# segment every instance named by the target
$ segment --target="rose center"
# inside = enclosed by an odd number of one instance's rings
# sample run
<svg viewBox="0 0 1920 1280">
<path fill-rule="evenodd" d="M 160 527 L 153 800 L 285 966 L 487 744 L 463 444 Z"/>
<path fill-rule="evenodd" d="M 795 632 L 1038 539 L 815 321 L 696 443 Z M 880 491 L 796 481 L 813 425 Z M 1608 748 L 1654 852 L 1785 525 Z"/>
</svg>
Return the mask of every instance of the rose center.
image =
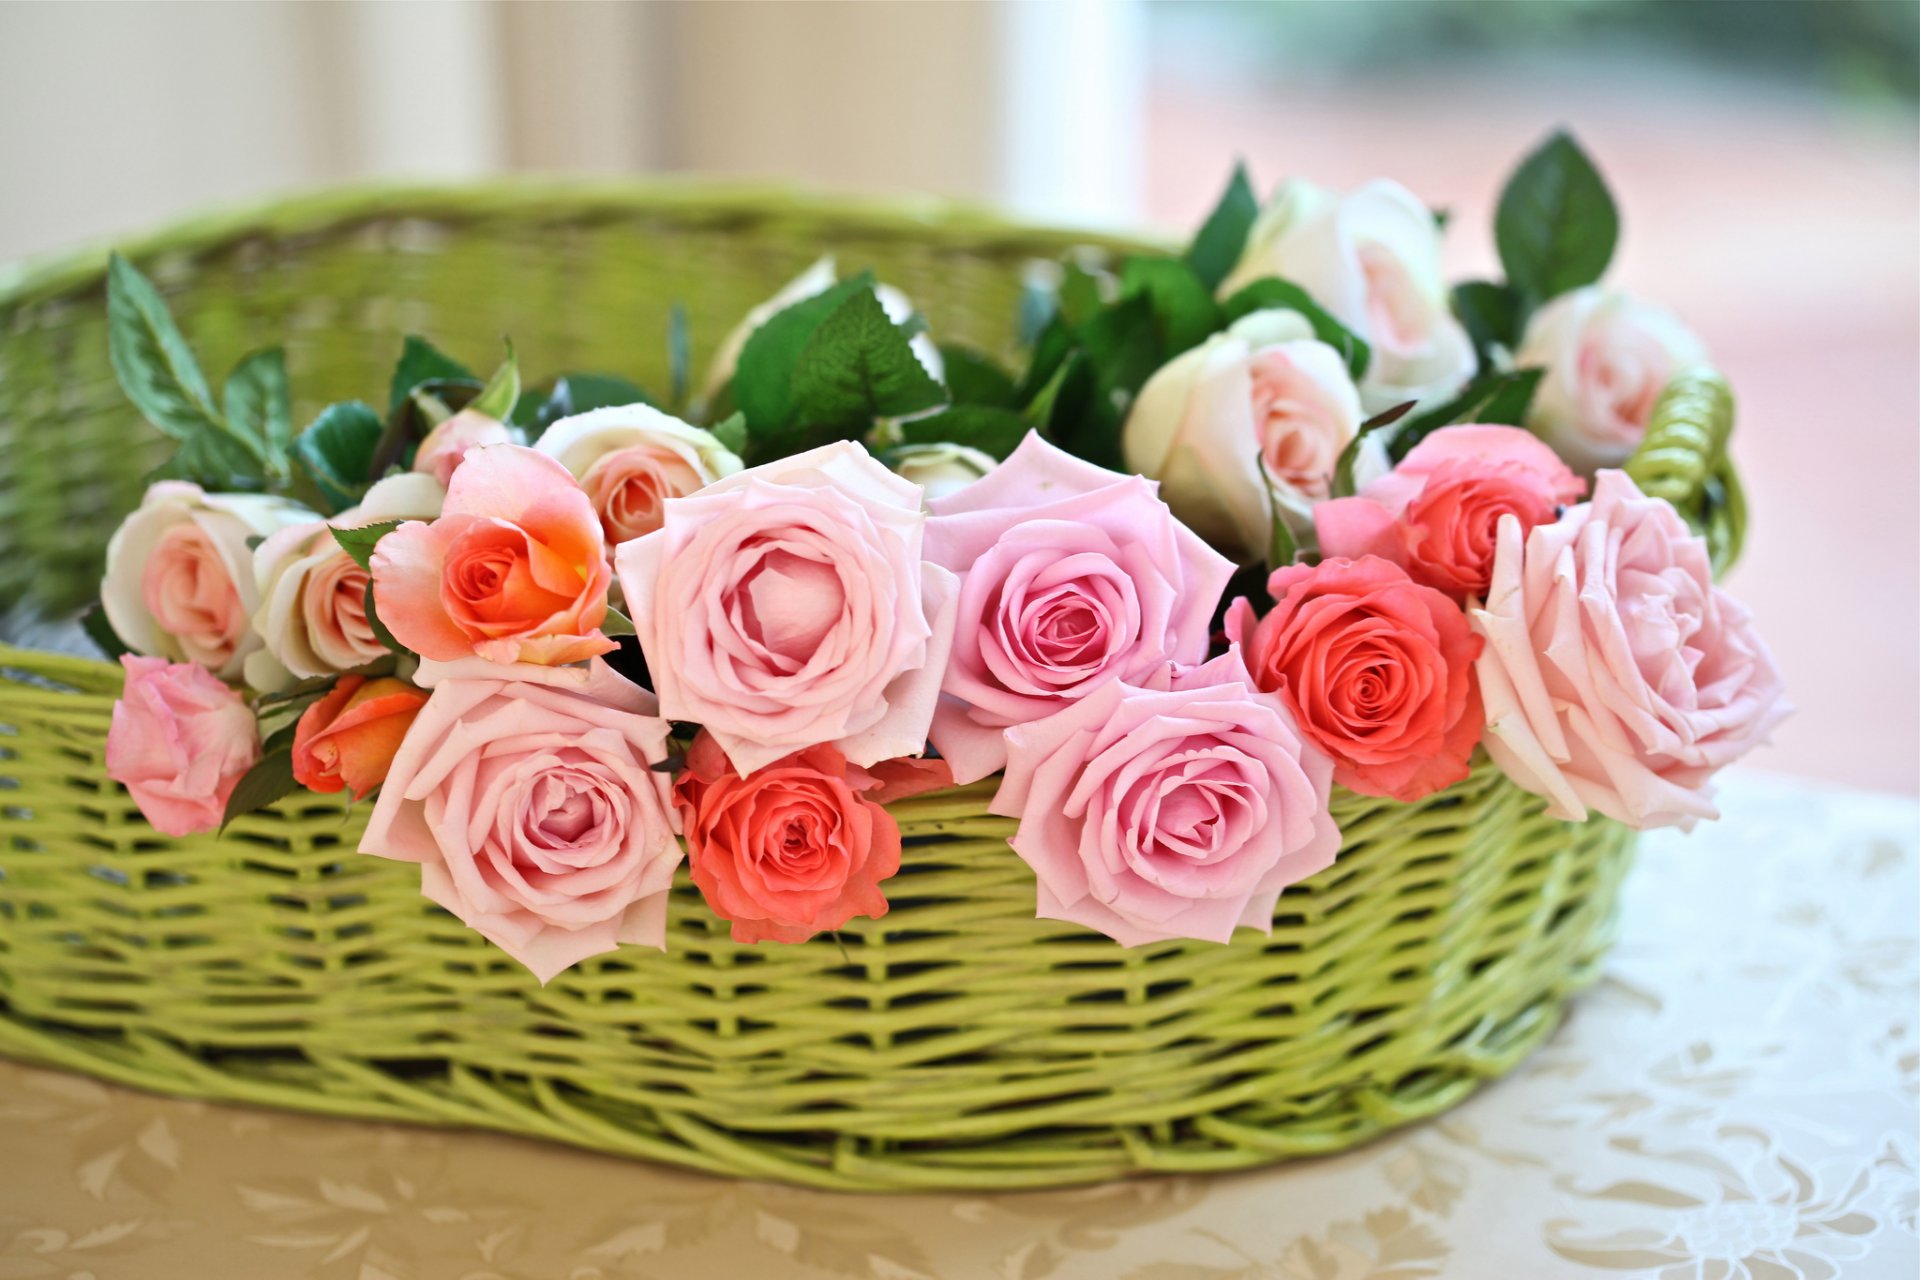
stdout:
<svg viewBox="0 0 1920 1280">
<path fill-rule="evenodd" d="M 1408 356 L 1419 354 L 1428 337 L 1429 321 L 1428 309 L 1402 259 L 1385 246 L 1369 242 L 1358 247 L 1358 258 L 1366 283 L 1370 342 L 1397 355 Z"/>
<path fill-rule="evenodd" d="M 735 604 L 743 631 L 759 646 L 797 668 L 809 660 L 847 611 L 846 592 L 833 566 L 779 548 L 766 553 L 736 589 Z"/>
<path fill-rule="evenodd" d="M 208 535 L 196 523 L 184 522 L 165 530 L 146 562 L 141 582 L 143 602 L 162 630 L 207 651 L 203 656 L 219 663 L 230 655 L 246 622 L 240 597 Z"/>
</svg>

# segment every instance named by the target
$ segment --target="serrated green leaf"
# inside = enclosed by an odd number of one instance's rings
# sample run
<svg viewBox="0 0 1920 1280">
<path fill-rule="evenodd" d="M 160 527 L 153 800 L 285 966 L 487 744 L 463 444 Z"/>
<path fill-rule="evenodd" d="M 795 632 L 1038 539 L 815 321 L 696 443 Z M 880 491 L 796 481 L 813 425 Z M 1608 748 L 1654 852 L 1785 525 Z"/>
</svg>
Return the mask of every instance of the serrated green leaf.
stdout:
<svg viewBox="0 0 1920 1280">
<path fill-rule="evenodd" d="M 1160 365 L 1158 328 L 1151 298 L 1135 294 L 1098 313 L 1079 330 L 1078 336 L 1102 395 L 1119 411 L 1123 415 L 1132 397 Z"/>
<path fill-rule="evenodd" d="M 911 444 L 952 443 L 976 448 L 999 460 L 1004 460 L 1019 444 L 1029 431 L 1027 420 L 1019 413 L 1007 408 L 979 405 L 954 405 L 940 412 L 913 419 L 899 424 L 902 443 Z"/>
<path fill-rule="evenodd" d="M 126 396 L 157 429 L 182 441 L 205 430 L 219 432 L 223 427 L 204 374 L 160 294 L 138 269 L 117 253 L 110 256 L 108 274 L 109 356 Z"/>
<path fill-rule="evenodd" d="M 222 387 L 224 415 L 230 431 L 244 438 L 267 461 L 270 472 L 276 479 L 285 479 L 293 436 L 291 394 L 283 351 L 277 347 L 250 353 L 237 364 Z"/>
<path fill-rule="evenodd" d="M 1451 293 L 1452 309 L 1466 330 L 1483 365 L 1490 350 L 1496 346 L 1510 350 L 1516 348 L 1520 339 L 1521 301 L 1509 287 L 1489 281 L 1468 281 L 1455 286 Z"/>
<path fill-rule="evenodd" d="M 1472 409 L 1472 417 L 1458 420 L 1487 424 L 1523 426 L 1532 400 L 1545 371 L 1538 368 L 1528 368 L 1507 373 L 1485 399 Z"/>
<path fill-rule="evenodd" d="M 419 384 L 436 381 L 471 381 L 477 389 L 480 384 L 478 378 L 464 365 L 441 352 L 424 338 L 417 335 L 408 335 L 404 341 L 402 354 L 390 378 L 389 413 L 397 409 Z"/>
<path fill-rule="evenodd" d="M 1429 435 L 1445 426 L 1472 423 L 1520 425 L 1544 371 L 1531 368 L 1509 372 L 1491 372 L 1475 378 L 1454 398 L 1431 410 L 1422 413 L 1406 422 L 1388 442 L 1388 454 L 1397 462 Z"/>
<path fill-rule="evenodd" d="M 1161 363 L 1197 345 L 1224 326 L 1224 315 L 1211 290 L 1188 263 L 1176 259 L 1139 256 L 1129 259 L 1123 270 L 1123 297 L 1146 297 L 1152 310 L 1160 347 L 1158 356 Z"/>
<path fill-rule="evenodd" d="M 1016 395 L 1016 403 L 1030 404 L 1053 378 L 1074 348 L 1074 338 L 1063 317 L 1056 314 L 1047 324 L 1037 338 L 1026 372 L 1022 376 Z"/>
<path fill-rule="evenodd" d="M 520 397 L 522 384 L 512 342 L 507 340 L 507 356 L 479 393 L 467 407 L 478 413 L 502 422 L 507 421 Z"/>
<path fill-rule="evenodd" d="M 873 277 L 864 272 L 782 310 L 753 332 L 744 345 L 730 383 L 732 403 L 746 418 L 755 453 L 763 457 L 781 455 L 777 441 L 792 420 L 795 371 L 802 354 L 818 328 L 847 299 L 862 291 L 872 293 Z"/>
<path fill-rule="evenodd" d="M 1243 162 L 1236 164 L 1227 186 L 1186 252 L 1185 261 L 1209 292 L 1215 290 L 1239 262 L 1249 234 L 1259 212 L 1258 200 L 1252 188 Z"/>
<path fill-rule="evenodd" d="M 1094 317 L 1106 304 L 1099 277 L 1076 262 L 1068 261 L 1062 264 L 1062 277 L 1058 295 L 1058 306 L 1061 315 L 1069 327 L 1077 330 Z"/>
<path fill-rule="evenodd" d="M 1391 407 L 1372 417 L 1362 424 L 1337 459 L 1329 490 L 1330 498 L 1352 497 L 1356 489 L 1354 473 L 1358 457 L 1364 443 L 1377 433 L 1388 432 L 1386 439 L 1387 448 L 1391 450 L 1394 427 L 1414 409 L 1416 402 L 1408 401 Z"/>
<path fill-rule="evenodd" d="M 476 399 L 480 391 L 479 384 L 467 380 L 453 381 L 432 380 L 415 385 L 399 407 L 389 412 L 369 463 L 365 480 L 370 483 L 384 476 L 392 466 L 410 466 L 417 446 L 433 428 Z"/>
<path fill-rule="evenodd" d="M 108 661 L 116 663 L 122 655 L 132 652 L 131 648 L 117 635 L 106 615 L 103 606 L 97 601 L 84 612 L 81 621 L 82 629 L 101 651 Z"/>
<path fill-rule="evenodd" d="M 1618 213 L 1602 176 L 1568 133 L 1556 132 L 1520 164 L 1505 186 L 1495 216 L 1495 243 L 1509 283 L 1533 306 L 1601 278 L 1610 260 L 1618 238 Z"/>
<path fill-rule="evenodd" d="M 202 431 L 180 442 L 169 459 L 148 473 L 143 482 L 148 484 L 161 479 L 191 480 L 211 492 L 259 491 L 265 487 L 265 478 L 259 461 L 245 445 L 226 432 Z"/>
<path fill-rule="evenodd" d="M 1017 385 L 1011 374 L 990 357 L 971 347 L 946 343 L 939 348 L 944 369 L 944 380 L 952 403 L 1004 407 L 1010 407 L 1016 403 Z"/>
<path fill-rule="evenodd" d="M 792 390 L 793 414 L 809 445 L 864 434 L 876 418 L 902 416 L 921 412 L 945 402 L 945 390 L 921 365 L 904 333 L 889 318 L 872 290 L 859 290 L 846 299 L 816 329 L 795 365 Z"/>
<path fill-rule="evenodd" d="M 238 817 L 267 807 L 294 791 L 297 786 L 293 773 L 291 751 L 281 750 L 266 754 L 238 780 L 229 796 L 221 826 L 222 831 Z"/>
<path fill-rule="evenodd" d="M 386 429 L 378 414 L 370 406 L 357 401 L 331 404 L 294 440 L 293 457 L 312 480 L 331 512 L 338 512 L 357 503 L 368 486 L 373 457 Z"/>
<path fill-rule="evenodd" d="M 722 446 L 737 456 L 743 456 L 749 442 L 745 415 L 738 410 L 708 429 Z"/>
<path fill-rule="evenodd" d="M 690 387 L 691 367 L 691 341 L 689 323 L 685 306 L 676 301 L 670 309 L 667 336 L 670 404 L 683 407 Z"/>
<path fill-rule="evenodd" d="M 331 531 L 336 541 L 362 569 L 371 569 L 371 556 L 379 540 L 404 522 L 396 519 L 350 528 L 333 527 Z"/>
<path fill-rule="evenodd" d="M 1228 325 L 1255 311 L 1278 309 L 1295 311 L 1308 321 L 1317 339 L 1339 351 L 1347 363 L 1350 376 L 1357 382 L 1364 378 L 1372 356 L 1369 345 L 1322 307 L 1300 285 L 1275 277 L 1268 277 L 1252 282 L 1232 295 L 1223 306 Z"/>
</svg>

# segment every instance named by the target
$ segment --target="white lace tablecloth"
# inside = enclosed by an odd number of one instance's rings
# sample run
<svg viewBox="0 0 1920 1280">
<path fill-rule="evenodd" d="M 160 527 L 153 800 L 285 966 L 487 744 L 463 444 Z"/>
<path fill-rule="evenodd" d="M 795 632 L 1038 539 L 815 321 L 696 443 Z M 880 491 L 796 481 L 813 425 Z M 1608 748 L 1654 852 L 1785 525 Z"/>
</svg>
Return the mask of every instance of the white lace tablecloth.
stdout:
<svg viewBox="0 0 1920 1280">
<path fill-rule="evenodd" d="M 1757 776 L 1734 776 L 1722 792 L 1727 819 L 1692 836 L 1651 836 L 1629 885 L 1623 934 L 1605 978 L 1536 1058 L 1447 1117 L 1345 1155 L 1236 1176 L 1155 1179 L 1086 1190 L 1008 1195 L 854 1197 L 711 1179 L 507 1138 L 353 1123 L 160 1099 L 57 1073 L 0 1062 L 0 1277 L 81 1280 L 651 1280 L 798 1276 L 1023 1280 L 1510 1280 L 1645 1276 L 1671 1280 L 1912 1280 L 1920 1271 L 1916 1218 L 1916 1103 L 1920 1098 L 1920 805 Z"/>
</svg>

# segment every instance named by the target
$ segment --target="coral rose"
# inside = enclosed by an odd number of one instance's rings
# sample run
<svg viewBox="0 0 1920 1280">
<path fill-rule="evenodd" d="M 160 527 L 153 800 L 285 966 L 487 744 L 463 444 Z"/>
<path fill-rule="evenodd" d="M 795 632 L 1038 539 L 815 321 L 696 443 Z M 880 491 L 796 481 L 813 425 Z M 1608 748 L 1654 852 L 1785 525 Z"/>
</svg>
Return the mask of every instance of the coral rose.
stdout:
<svg viewBox="0 0 1920 1280">
<path fill-rule="evenodd" d="M 1591 808 L 1634 827 L 1691 826 L 1697 819 L 1717 817 L 1708 782 L 1715 772 L 1755 747 L 1788 712 L 1781 675 L 1743 608 L 1712 584 L 1707 549 L 1667 502 L 1643 496 L 1624 472 L 1601 471 L 1592 501 L 1528 532 L 1511 516 L 1501 521 L 1492 590 L 1470 619 L 1487 644 L 1477 666 L 1486 707 L 1486 746 L 1493 759 L 1518 785 L 1549 799 L 1551 814 L 1577 821 Z"/>
<path fill-rule="evenodd" d="M 430 476 L 444 489 L 450 484 L 452 476 L 471 450 L 480 447 L 521 442 L 516 429 L 486 415 L 470 410 L 461 410 L 433 428 L 416 448 L 412 471 Z"/>
<path fill-rule="evenodd" d="M 642 403 L 593 410 L 555 421 L 540 437 L 534 447 L 559 461 L 579 482 L 591 500 L 610 547 L 658 529 L 667 499 L 686 496 L 741 468 L 740 459 L 707 432 Z"/>
<path fill-rule="evenodd" d="M 370 557 L 378 616 L 402 645 L 425 658 L 450 661 L 473 653 L 496 663 L 568 664 L 607 652 L 616 646 L 597 629 L 605 614 L 611 577 L 600 522 L 585 494 L 558 461 L 517 444 L 476 448 L 453 475 L 441 516 L 430 523 L 408 521 L 381 538 Z"/>
<path fill-rule="evenodd" d="M 356 802 L 385 780 L 393 759 L 428 695 L 403 681 L 389 677 L 370 680 L 361 675 L 344 676 L 324 697 L 306 707 L 296 725 L 292 754 L 294 780 L 312 791 L 327 793 L 348 789 Z"/>
<path fill-rule="evenodd" d="M 1305 737 L 1335 760 L 1334 780 L 1353 791 L 1410 802 L 1464 779 L 1481 726 L 1481 702 L 1473 680 L 1473 662 L 1482 647 L 1460 608 L 1440 592 L 1415 582 L 1393 562 L 1371 556 L 1280 568 L 1268 580 L 1275 607 L 1257 623 L 1245 598 L 1236 600 L 1225 617 L 1228 637 L 1242 647 L 1248 669 L 1260 688 L 1280 696 Z"/>
<path fill-rule="evenodd" d="M 180 836 L 217 829 L 236 783 L 260 758 L 260 740 L 254 715 L 237 693 L 196 663 L 171 664 L 159 658 L 122 655 L 125 683 L 121 698 L 113 706 L 105 750 L 107 776 L 124 784 L 151 826 L 167 835 Z"/>
<path fill-rule="evenodd" d="M 1038 917 L 1083 924 L 1130 946 L 1179 937 L 1227 942 L 1238 925 L 1270 933 L 1275 903 L 1285 886 L 1332 865 L 1341 840 L 1328 806 L 1332 765 L 1304 741 L 1274 701 L 1255 689 L 1238 655 L 1232 652 L 1202 667 L 1166 674 L 1161 691 L 1112 680 L 1054 715 L 1007 730 L 1009 760 L 991 812 L 1020 819 L 1011 846 L 1036 871 Z"/>
</svg>

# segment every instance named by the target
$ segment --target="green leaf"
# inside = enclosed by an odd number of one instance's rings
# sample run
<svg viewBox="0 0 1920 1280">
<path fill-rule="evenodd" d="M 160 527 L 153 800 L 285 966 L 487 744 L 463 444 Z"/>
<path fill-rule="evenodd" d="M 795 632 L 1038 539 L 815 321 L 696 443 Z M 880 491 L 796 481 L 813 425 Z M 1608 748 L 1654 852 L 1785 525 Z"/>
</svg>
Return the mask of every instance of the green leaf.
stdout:
<svg viewBox="0 0 1920 1280">
<path fill-rule="evenodd" d="M 280 750 L 266 754 L 238 780 L 229 796 L 221 826 L 222 832 L 237 817 L 265 808 L 294 791 L 297 786 L 293 773 L 291 751 Z"/>
<path fill-rule="evenodd" d="M 955 405 L 937 413 L 899 423 L 902 442 L 910 444 L 952 443 L 977 448 L 998 460 L 1004 460 L 1019 444 L 1030 430 L 1027 421 L 1020 413 L 1006 408 L 982 405 Z"/>
<path fill-rule="evenodd" d="M 573 373 L 560 376 L 543 389 L 532 389 L 524 392 L 512 412 L 511 421 L 526 429 L 529 440 L 536 440 L 554 423 L 566 417 L 600 408 L 651 402 L 643 389 L 626 379 L 610 375 Z"/>
<path fill-rule="evenodd" d="M 1363 443 L 1377 432 L 1390 431 L 1413 410 L 1417 402 L 1407 401 L 1389 408 L 1362 423 L 1353 438 L 1338 457 L 1328 495 L 1334 498 L 1351 497 L 1355 492 L 1354 471 Z M 1390 451 L 1394 439 L 1390 434 L 1386 442 Z"/>
<path fill-rule="evenodd" d="M 431 380 L 416 385 L 398 407 L 390 411 L 368 465 L 365 480 L 369 483 L 384 476 L 391 467 L 410 465 L 417 446 L 433 428 L 476 399 L 480 390 L 479 384 L 467 380 L 453 381 Z"/>
<path fill-rule="evenodd" d="M 108 661 L 117 662 L 122 655 L 132 652 L 131 648 L 122 641 L 113 628 L 105 613 L 103 606 L 97 601 L 86 610 L 81 620 L 82 629 L 101 651 Z"/>
<path fill-rule="evenodd" d="M 1521 311 L 1520 300 L 1511 288 L 1489 281 L 1467 281 L 1456 286 L 1452 292 L 1452 307 L 1468 333 L 1484 367 L 1487 361 L 1487 353 L 1496 346 L 1511 350 L 1519 345 Z"/>
<path fill-rule="evenodd" d="M 1445 426 L 1469 423 L 1520 425 L 1543 373 L 1540 369 L 1531 368 L 1510 372 L 1490 372 L 1474 379 L 1453 399 L 1410 420 L 1388 442 L 1389 455 L 1397 462 L 1430 434 Z"/>
<path fill-rule="evenodd" d="M 338 403 L 327 407 L 294 441 L 293 456 L 312 479 L 332 513 L 356 504 L 369 484 L 373 458 L 385 430 L 379 415 L 369 406 L 358 401 Z"/>
<path fill-rule="evenodd" d="M 158 291 L 130 262 L 116 253 L 110 257 L 108 275 L 109 354 L 119 382 L 128 397 L 154 427 L 182 441 L 202 432 L 220 433 L 224 427 L 203 373 Z"/>
<path fill-rule="evenodd" d="M 945 391 L 918 361 L 906 336 L 887 316 L 872 289 L 855 292 L 817 327 L 793 370 L 792 409 L 810 444 L 863 434 L 877 417 L 898 417 L 930 409 L 945 402 Z"/>
<path fill-rule="evenodd" d="M 287 457 L 293 438 L 291 394 L 283 350 L 277 347 L 254 352 L 242 359 L 228 376 L 223 388 L 224 415 L 231 432 L 246 439 L 267 461 L 272 474 L 283 479 L 287 472 Z"/>
<path fill-rule="evenodd" d="M 1258 201 L 1249 181 L 1245 165 L 1237 162 L 1226 188 L 1189 247 L 1184 260 L 1209 293 L 1216 289 L 1238 263 L 1243 253 L 1246 241 L 1259 212 Z"/>
<path fill-rule="evenodd" d="M 1203 342 L 1225 324 L 1222 308 L 1214 300 L 1212 290 L 1186 261 L 1141 256 L 1128 259 L 1123 271 L 1123 297 L 1146 297 L 1151 308 L 1160 345 L 1159 358 L 1161 363 Z"/>
<path fill-rule="evenodd" d="M 371 569 L 371 556 L 379 540 L 404 522 L 396 519 L 350 528 L 333 527 L 331 531 L 336 541 L 362 569 Z"/>
<path fill-rule="evenodd" d="M 747 447 L 748 437 L 745 414 L 737 411 L 708 429 L 710 433 L 728 450 L 738 456 L 743 455 Z"/>
<path fill-rule="evenodd" d="M 954 344 L 940 347 L 946 383 L 952 402 L 957 405 L 980 405 L 1009 408 L 1016 402 L 1017 386 L 1012 376 L 991 358 L 970 347 Z"/>
<path fill-rule="evenodd" d="M 1055 314 L 1037 337 L 1027 369 L 1021 379 L 1015 398 L 1017 403 L 1030 404 L 1053 379 L 1074 348 L 1074 337 L 1063 316 Z"/>
<path fill-rule="evenodd" d="M 1274 486 L 1268 478 L 1264 459 L 1256 450 L 1255 469 L 1267 491 L 1271 526 L 1266 558 L 1268 569 L 1276 569 L 1292 564 L 1298 555 L 1298 544 L 1291 528 L 1287 523 Z"/>
<path fill-rule="evenodd" d="M 1080 343 L 1104 398 L 1118 414 L 1123 415 L 1132 397 L 1161 364 L 1157 321 L 1151 299 L 1138 293 L 1095 315 L 1079 332 Z"/>
<path fill-rule="evenodd" d="M 1058 298 L 1056 289 L 1043 279 L 1030 276 L 1023 283 L 1015 318 L 1016 341 L 1022 348 L 1034 347 L 1058 314 Z"/>
<path fill-rule="evenodd" d="M 374 584 L 370 577 L 366 588 L 363 600 L 364 613 L 370 628 L 378 640 L 394 653 L 404 655 L 410 651 L 396 639 L 378 615 L 375 598 Z"/>
<path fill-rule="evenodd" d="M 688 317 L 684 304 L 675 302 L 670 309 L 667 336 L 670 404 L 684 406 L 690 386 L 691 342 Z"/>
<path fill-rule="evenodd" d="M 507 421 L 520 397 L 521 384 L 517 361 L 510 339 L 506 344 L 507 356 L 475 399 L 467 407 L 478 413 L 502 422 Z"/>
<path fill-rule="evenodd" d="M 237 439 L 225 432 L 203 431 L 180 442 L 171 457 L 145 477 L 145 484 L 162 479 L 192 480 L 211 492 L 256 491 L 265 488 L 263 469 L 254 454 Z"/>
<path fill-rule="evenodd" d="M 608 605 L 600 627 L 602 634 L 608 637 L 630 636 L 637 634 L 633 621 L 620 611 Z"/>
<path fill-rule="evenodd" d="M 1069 261 L 1062 264 L 1062 279 L 1058 295 L 1058 306 L 1061 315 L 1070 328 L 1078 329 L 1084 325 L 1107 304 L 1101 286 L 1100 278 L 1077 262 Z"/>
<path fill-rule="evenodd" d="M 872 293 L 873 279 L 870 273 L 862 273 L 781 311 L 753 332 L 743 347 L 730 384 L 733 403 L 745 415 L 751 437 L 774 436 L 792 421 L 794 373 L 804 351 L 820 325 L 849 298 L 860 292 Z"/>
<path fill-rule="evenodd" d="M 436 349 L 424 337 L 409 334 L 404 341 L 402 354 L 390 379 L 389 413 L 397 409 L 419 384 L 437 381 L 470 381 L 478 388 L 479 380 L 467 367 Z"/>
<path fill-rule="evenodd" d="M 1509 283 L 1533 306 L 1599 279 L 1608 265 L 1618 237 L 1618 212 L 1600 174 L 1569 134 L 1558 131 L 1521 163 L 1504 188 L 1495 216 L 1495 243 Z"/>
<path fill-rule="evenodd" d="M 1369 345 L 1313 300 L 1302 287 L 1274 276 L 1254 281 L 1232 295 L 1224 305 L 1225 318 L 1229 324 L 1255 311 L 1275 309 L 1295 311 L 1308 321 L 1316 338 L 1339 351 L 1347 363 L 1350 375 L 1357 382 L 1365 376 L 1371 357 Z"/>
<path fill-rule="evenodd" d="M 1500 383 L 1493 387 L 1487 397 L 1472 409 L 1472 417 L 1458 419 L 1477 423 L 1523 426 L 1532 401 L 1546 370 L 1538 368 L 1527 368 L 1504 375 Z"/>
</svg>

